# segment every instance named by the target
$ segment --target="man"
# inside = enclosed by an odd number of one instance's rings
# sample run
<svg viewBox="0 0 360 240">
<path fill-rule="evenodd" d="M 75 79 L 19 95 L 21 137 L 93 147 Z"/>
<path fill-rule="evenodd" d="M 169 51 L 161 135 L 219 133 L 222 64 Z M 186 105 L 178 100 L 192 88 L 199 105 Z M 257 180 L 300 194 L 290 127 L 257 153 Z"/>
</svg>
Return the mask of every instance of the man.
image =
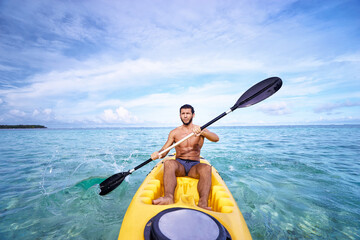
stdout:
<svg viewBox="0 0 360 240">
<path fill-rule="evenodd" d="M 167 155 L 169 151 L 162 156 L 159 156 L 159 152 L 169 147 L 174 143 L 179 141 L 194 131 L 195 135 L 175 147 L 176 151 L 176 160 L 168 160 L 164 162 L 164 197 L 153 200 L 153 204 L 158 205 L 174 204 L 174 193 L 177 182 L 176 177 L 180 177 L 187 176 L 199 179 L 198 185 L 199 199 L 198 206 L 207 209 L 212 209 L 208 207 L 208 201 L 211 185 L 211 166 L 206 164 L 200 163 L 200 151 L 203 145 L 205 138 L 213 142 L 219 141 L 219 137 L 205 128 L 202 132 L 200 126 L 194 125 L 192 121 L 195 115 L 193 107 L 187 104 L 180 107 L 180 118 L 183 124 L 170 132 L 167 141 L 161 150 L 155 152 L 150 156 L 154 160 L 161 158 Z"/>
</svg>

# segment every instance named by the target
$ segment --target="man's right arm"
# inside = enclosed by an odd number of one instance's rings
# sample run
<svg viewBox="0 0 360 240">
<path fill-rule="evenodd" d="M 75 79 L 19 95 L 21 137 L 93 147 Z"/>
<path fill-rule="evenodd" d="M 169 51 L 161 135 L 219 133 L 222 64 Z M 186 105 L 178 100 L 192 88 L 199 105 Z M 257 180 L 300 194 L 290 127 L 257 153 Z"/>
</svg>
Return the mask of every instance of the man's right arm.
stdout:
<svg viewBox="0 0 360 240">
<path fill-rule="evenodd" d="M 159 159 L 157 158 L 162 158 L 168 154 L 170 150 L 164 153 L 160 156 L 159 153 L 160 152 L 169 147 L 175 142 L 174 134 L 175 134 L 173 129 L 169 134 L 168 139 L 166 143 L 164 145 L 159 151 L 155 151 L 155 152 L 151 154 L 151 159 L 154 160 Z"/>
</svg>

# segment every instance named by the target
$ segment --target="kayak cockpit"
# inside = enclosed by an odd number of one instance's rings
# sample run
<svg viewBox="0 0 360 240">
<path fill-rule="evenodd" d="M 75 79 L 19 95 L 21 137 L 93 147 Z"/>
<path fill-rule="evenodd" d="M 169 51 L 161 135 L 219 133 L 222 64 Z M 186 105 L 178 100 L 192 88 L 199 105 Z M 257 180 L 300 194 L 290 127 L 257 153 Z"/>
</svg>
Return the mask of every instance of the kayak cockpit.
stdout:
<svg viewBox="0 0 360 240">
<path fill-rule="evenodd" d="M 233 210 L 235 205 L 232 200 L 228 191 L 219 181 L 216 177 L 217 175 L 212 174 L 212 184 L 208 202 L 208 206 L 211 207 L 213 211 L 217 212 L 226 213 L 231 213 Z M 177 184 L 174 195 L 174 200 L 175 204 L 180 203 L 194 207 L 197 206 L 199 200 L 199 196 L 197 188 L 198 180 L 193 178 L 187 177 L 177 177 Z M 144 189 L 140 197 L 143 203 L 148 204 L 152 204 L 153 200 L 158 198 L 164 196 L 163 177 L 163 164 L 157 166 L 158 169 L 153 169 L 155 172 L 149 180 L 145 184 Z M 208 162 L 203 160 L 200 162 L 204 163 L 209 164 Z M 212 168 L 212 171 L 216 171 L 216 169 Z"/>
</svg>

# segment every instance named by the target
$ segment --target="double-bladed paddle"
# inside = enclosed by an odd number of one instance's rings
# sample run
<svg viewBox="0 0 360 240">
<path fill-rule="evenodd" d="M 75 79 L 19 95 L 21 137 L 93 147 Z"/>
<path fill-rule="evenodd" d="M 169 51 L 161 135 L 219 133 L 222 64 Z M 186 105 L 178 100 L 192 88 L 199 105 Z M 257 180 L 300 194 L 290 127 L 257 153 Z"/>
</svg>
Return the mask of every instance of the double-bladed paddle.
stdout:
<svg viewBox="0 0 360 240">
<path fill-rule="evenodd" d="M 260 82 L 253 86 L 245 92 L 229 110 L 221 114 L 217 117 L 212 120 L 201 127 L 201 131 L 223 117 L 227 115 L 232 112 L 238 108 L 242 108 L 250 106 L 255 104 L 271 96 L 281 88 L 282 84 L 282 80 L 277 77 L 272 77 L 264 80 Z M 149 163 L 154 160 L 150 158 L 149 159 L 132 169 L 126 172 L 122 172 L 115 174 L 103 181 L 100 185 L 100 195 L 105 195 L 112 191 L 120 185 L 125 178 L 133 172 Z M 194 135 L 194 133 L 192 133 L 187 136 L 166 149 L 160 152 L 159 156 L 175 147 L 181 143 Z"/>
</svg>

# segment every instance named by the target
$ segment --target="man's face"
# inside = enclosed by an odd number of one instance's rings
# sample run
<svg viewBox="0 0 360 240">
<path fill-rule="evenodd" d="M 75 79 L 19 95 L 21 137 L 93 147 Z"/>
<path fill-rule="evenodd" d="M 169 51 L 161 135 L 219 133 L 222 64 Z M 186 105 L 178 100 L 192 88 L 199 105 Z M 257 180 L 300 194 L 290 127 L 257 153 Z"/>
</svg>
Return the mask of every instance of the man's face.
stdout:
<svg viewBox="0 0 360 240">
<path fill-rule="evenodd" d="M 194 114 L 193 115 L 190 108 L 183 108 L 185 109 L 181 109 L 180 115 L 181 121 L 182 121 L 184 125 L 189 125 L 192 121 Z"/>
</svg>

